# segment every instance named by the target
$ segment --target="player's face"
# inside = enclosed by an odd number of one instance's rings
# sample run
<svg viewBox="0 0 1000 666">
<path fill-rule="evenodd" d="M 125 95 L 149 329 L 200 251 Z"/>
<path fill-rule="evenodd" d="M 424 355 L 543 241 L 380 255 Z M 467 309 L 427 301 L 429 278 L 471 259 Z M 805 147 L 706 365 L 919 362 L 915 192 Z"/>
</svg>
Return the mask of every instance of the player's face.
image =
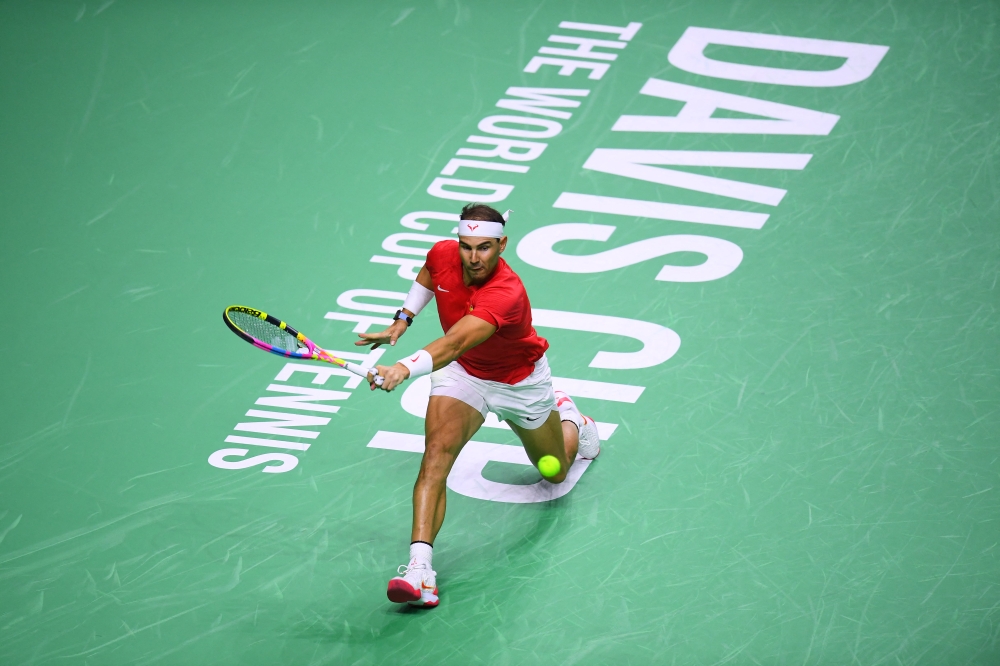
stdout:
<svg viewBox="0 0 1000 666">
<path fill-rule="evenodd" d="M 501 254 L 505 248 L 507 240 L 506 236 L 500 239 L 490 238 L 459 236 L 459 249 L 464 272 L 470 284 L 478 283 L 486 280 L 496 268 Z"/>
</svg>

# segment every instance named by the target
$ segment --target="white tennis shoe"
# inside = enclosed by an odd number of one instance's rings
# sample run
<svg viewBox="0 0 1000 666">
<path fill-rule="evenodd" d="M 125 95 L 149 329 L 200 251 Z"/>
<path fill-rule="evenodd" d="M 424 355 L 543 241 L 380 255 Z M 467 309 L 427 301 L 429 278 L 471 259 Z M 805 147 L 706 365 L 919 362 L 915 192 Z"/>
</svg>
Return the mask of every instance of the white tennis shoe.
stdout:
<svg viewBox="0 0 1000 666">
<path fill-rule="evenodd" d="M 395 603 L 407 603 L 413 606 L 434 607 L 439 604 L 438 591 L 436 584 L 436 573 L 422 562 L 412 560 L 408 565 L 401 565 L 398 569 L 399 576 L 393 578 L 388 582 L 387 596 L 389 600 Z"/>
<path fill-rule="evenodd" d="M 571 421 L 578 427 L 579 435 L 578 454 L 584 459 L 594 459 L 600 454 L 600 438 L 595 422 L 587 416 L 582 415 L 570 396 L 562 391 L 554 391 L 561 419 Z"/>
<path fill-rule="evenodd" d="M 601 447 L 599 433 L 595 422 L 590 418 L 586 416 L 582 416 L 585 424 L 579 430 L 579 435 L 578 454 L 585 459 L 594 459 L 599 455 Z"/>
</svg>

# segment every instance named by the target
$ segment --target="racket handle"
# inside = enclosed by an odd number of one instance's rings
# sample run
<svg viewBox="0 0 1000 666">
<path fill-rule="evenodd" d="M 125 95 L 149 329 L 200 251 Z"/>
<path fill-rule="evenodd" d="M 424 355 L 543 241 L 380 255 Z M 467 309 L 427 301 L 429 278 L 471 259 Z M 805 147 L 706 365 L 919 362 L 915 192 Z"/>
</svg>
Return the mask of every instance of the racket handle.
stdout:
<svg viewBox="0 0 1000 666">
<path fill-rule="evenodd" d="M 374 368 L 368 369 L 346 361 L 344 367 L 351 372 L 359 376 L 367 379 L 368 375 L 372 374 L 376 386 L 381 386 L 385 378 L 377 374 L 377 369 Z"/>
</svg>

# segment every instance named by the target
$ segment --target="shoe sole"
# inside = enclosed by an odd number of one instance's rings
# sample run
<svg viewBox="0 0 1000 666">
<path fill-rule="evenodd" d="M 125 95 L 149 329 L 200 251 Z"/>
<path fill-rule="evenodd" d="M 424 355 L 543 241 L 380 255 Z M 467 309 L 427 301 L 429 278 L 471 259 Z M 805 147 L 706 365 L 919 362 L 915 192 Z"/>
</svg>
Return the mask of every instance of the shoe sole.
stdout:
<svg viewBox="0 0 1000 666">
<path fill-rule="evenodd" d="M 387 592 L 387 596 L 389 600 L 395 603 L 400 603 L 415 602 L 421 600 L 421 593 L 405 581 L 397 579 L 393 579 L 389 581 Z"/>
<path fill-rule="evenodd" d="M 422 591 L 421 599 L 418 601 L 410 601 L 407 603 L 411 606 L 418 607 L 432 608 L 437 606 L 439 602 L 438 593 L 436 586 L 432 592 L 426 589 Z"/>
</svg>

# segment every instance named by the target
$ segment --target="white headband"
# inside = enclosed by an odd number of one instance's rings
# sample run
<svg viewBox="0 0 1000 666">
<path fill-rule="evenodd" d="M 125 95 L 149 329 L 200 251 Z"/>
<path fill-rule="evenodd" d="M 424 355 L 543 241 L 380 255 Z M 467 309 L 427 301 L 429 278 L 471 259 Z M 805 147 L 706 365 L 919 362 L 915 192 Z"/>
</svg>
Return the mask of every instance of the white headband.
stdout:
<svg viewBox="0 0 1000 666">
<path fill-rule="evenodd" d="M 460 220 L 458 230 L 458 236 L 465 236 L 495 238 L 502 238 L 505 234 L 504 229 L 504 225 L 498 222 L 471 220 Z M 508 210 L 502 216 L 505 222 L 509 220 L 509 216 L 512 211 Z"/>
</svg>

